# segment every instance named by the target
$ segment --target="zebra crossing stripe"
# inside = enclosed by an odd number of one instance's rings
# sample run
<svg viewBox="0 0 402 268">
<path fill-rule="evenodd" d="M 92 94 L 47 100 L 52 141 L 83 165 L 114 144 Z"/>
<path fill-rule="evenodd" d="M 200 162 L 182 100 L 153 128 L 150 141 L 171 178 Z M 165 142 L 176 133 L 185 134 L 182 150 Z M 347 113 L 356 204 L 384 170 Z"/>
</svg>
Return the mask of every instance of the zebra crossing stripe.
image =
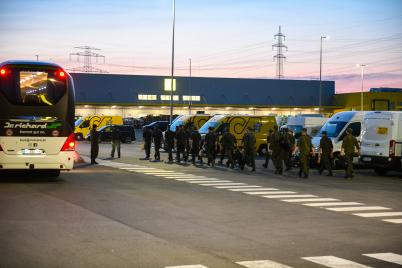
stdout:
<svg viewBox="0 0 402 268">
<path fill-rule="evenodd" d="M 356 211 L 374 210 L 389 210 L 390 208 L 383 207 L 379 206 L 363 206 L 359 207 L 345 207 L 329 208 L 325 208 L 328 210 L 341 212 Z"/>
<path fill-rule="evenodd" d="M 298 192 L 288 191 L 247 191 L 243 192 L 243 193 L 251 195 L 258 195 L 275 194 L 294 194 Z"/>
<path fill-rule="evenodd" d="M 321 201 L 319 202 L 326 201 L 339 201 L 338 199 L 330 198 L 305 198 L 301 199 L 284 199 L 280 201 L 289 202 L 314 202 Z"/>
<path fill-rule="evenodd" d="M 221 182 L 219 183 L 227 182 L 231 182 L 233 181 L 225 180 L 215 180 L 217 179 L 212 180 L 206 179 L 208 180 L 194 181 L 187 181 L 185 182 L 192 183 L 200 184 L 205 183 L 210 183 Z"/>
<path fill-rule="evenodd" d="M 244 267 L 251 268 L 292 268 L 292 267 L 276 262 L 269 260 L 259 260 L 255 261 L 245 261 L 237 262 L 235 263 Z"/>
<path fill-rule="evenodd" d="M 402 255 L 400 255 L 392 253 L 376 253 L 372 254 L 364 254 L 362 255 L 366 256 L 384 261 L 397 264 L 402 265 Z"/>
<path fill-rule="evenodd" d="M 402 223 L 402 218 L 400 219 L 382 219 L 382 221 L 393 223 L 399 224 Z"/>
<path fill-rule="evenodd" d="M 174 266 L 168 266 L 164 268 L 208 268 L 208 267 L 198 264 L 196 265 L 190 265 Z"/>
<path fill-rule="evenodd" d="M 243 189 L 239 187 L 239 189 L 236 189 L 234 186 L 233 189 L 228 189 L 228 190 L 237 192 L 238 191 L 249 191 L 247 192 L 254 191 L 262 191 L 260 190 L 267 191 L 275 191 L 280 189 L 272 188 L 259 188 L 262 186 L 247 186 L 246 188 L 246 185 Z"/>
<path fill-rule="evenodd" d="M 183 173 L 159 173 L 157 174 L 153 174 L 158 177 L 163 177 L 167 176 L 165 177 L 174 176 L 181 176 L 190 177 L 188 176 L 190 175 L 186 175 Z M 195 177 L 193 176 L 191 176 L 190 174 L 191 177 Z"/>
<path fill-rule="evenodd" d="M 265 195 L 261 197 L 268 198 L 303 198 L 312 197 L 316 197 L 315 195 L 311 195 L 308 194 L 304 195 Z"/>
<path fill-rule="evenodd" d="M 381 217 L 398 216 L 402 216 L 402 212 L 375 212 L 373 213 L 357 213 L 352 215 L 354 215 L 362 217 Z"/>
<path fill-rule="evenodd" d="M 121 167 L 123 168 L 119 168 L 121 169 L 136 170 L 156 170 L 156 168 L 140 167 Z"/>
<path fill-rule="evenodd" d="M 315 257 L 303 257 L 302 259 L 322 265 L 327 267 L 334 268 L 372 268 L 369 266 L 363 265 L 358 263 L 341 258 L 333 256 L 319 256 Z"/>
<path fill-rule="evenodd" d="M 204 181 L 208 179 L 209 180 L 220 181 L 217 179 L 209 179 L 205 177 L 201 178 L 193 177 L 185 178 L 186 177 L 182 178 L 178 178 L 175 180 L 180 181 Z"/>
<path fill-rule="evenodd" d="M 306 206 L 319 207 L 323 207 L 340 206 L 363 205 L 365 205 L 364 204 L 356 202 L 326 202 L 322 203 L 310 203 L 302 204 Z"/>
<path fill-rule="evenodd" d="M 224 185 L 228 186 L 232 186 L 245 185 L 244 183 L 221 183 L 221 181 L 215 183 L 199 184 L 202 186 L 224 186 Z"/>
<path fill-rule="evenodd" d="M 229 190 L 233 189 L 243 191 L 249 189 L 251 187 L 255 187 L 253 186 L 249 186 L 251 185 L 243 184 L 245 185 L 235 186 L 217 186 L 214 188 L 221 189 L 225 189 Z M 260 187 L 259 185 L 258 187 Z"/>
</svg>

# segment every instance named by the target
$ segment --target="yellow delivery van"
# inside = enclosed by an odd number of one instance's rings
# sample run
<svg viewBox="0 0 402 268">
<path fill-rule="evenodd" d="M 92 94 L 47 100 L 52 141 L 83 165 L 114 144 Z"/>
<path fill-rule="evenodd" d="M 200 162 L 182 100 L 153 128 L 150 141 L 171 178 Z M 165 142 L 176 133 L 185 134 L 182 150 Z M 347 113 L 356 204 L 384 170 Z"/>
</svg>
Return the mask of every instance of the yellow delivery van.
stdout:
<svg viewBox="0 0 402 268">
<path fill-rule="evenodd" d="M 90 116 L 83 118 L 78 119 L 75 123 L 75 132 L 74 130 L 76 140 L 81 140 L 86 137 L 89 133 L 93 124 L 96 124 L 98 129 L 106 125 L 121 125 L 123 124 L 123 120 L 122 116 L 112 116 L 97 115 L 93 116 Z"/>
</svg>

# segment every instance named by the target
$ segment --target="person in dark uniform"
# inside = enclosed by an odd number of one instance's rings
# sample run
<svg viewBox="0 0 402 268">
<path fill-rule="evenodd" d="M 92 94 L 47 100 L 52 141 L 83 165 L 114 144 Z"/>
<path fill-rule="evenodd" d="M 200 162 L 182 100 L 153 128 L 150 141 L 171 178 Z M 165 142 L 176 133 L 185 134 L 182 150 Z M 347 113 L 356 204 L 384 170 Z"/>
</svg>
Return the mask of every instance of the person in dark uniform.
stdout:
<svg viewBox="0 0 402 268">
<path fill-rule="evenodd" d="M 333 146 L 332 142 L 330 138 L 328 138 L 327 133 L 328 132 L 324 131 L 322 133 L 322 138 L 321 138 L 319 147 L 320 149 L 319 155 L 320 163 L 319 172 L 321 175 L 325 168 L 329 172 L 328 176 L 333 176 L 332 169 L 332 160 Z"/>
<path fill-rule="evenodd" d="M 266 139 L 267 143 L 267 149 L 266 153 L 265 162 L 263 165 L 264 168 L 268 168 L 269 162 L 270 158 L 271 160 L 272 148 L 272 144 L 271 139 L 272 141 L 272 135 L 273 131 L 274 130 L 270 129 Z"/>
<path fill-rule="evenodd" d="M 283 161 L 281 145 L 280 146 L 281 135 L 278 130 L 278 126 L 276 125 L 275 125 L 273 130 L 271 144 L 272 142 L 272 160 L 274 164 L 275 168 L 275 174 L 280 174 L 280 176 L 283 172 Z"/>
<path fill-rule="evenodd" d="M 191 149 L 192 161 L 193 165 L 195 165 L 195 161 L 196 157 L 197 157 L 201 164 L 202 162 L 202 158 L 199 153 L 200 151 L 201 136 L 196 127 L 194 126 L 193 125 L 190 138 L 191 144 Z"/>
<path fill-rule="evenodd" d="M 210 165 L 212 165 L 213 168 L 215 164 L 216 149 L 217 141 L 217 137 L 212 127 L 211 126 L 208 130 L 208 132 L 205 137 L 205 142 L 208 160 L 207 164 Z"/>
<path fill-rule="evenodd" d="M 307 129 L 303 128 L 301 132 L 301 134 L 300 138 L 298 142 L 298 148 L 300 155 L 300 164 L 299 177 L 302 177 L 302 173 L 304 178 L 308 178 L 309 174 L 309 165 L 310 155 L 312 151 L 312 145 L 311 138 L 307 133 Z"/>
<path fill-rule="evenodd" d="M 158 126 L 156 126 L 153 132 L 153 136 L 152 134 L 154 144 L 154 148 L 155 152 L 154 157 L 155 157 L 155 161 L 160 161 L 160 151 L 161 145 L 163 141 L 163 134 L 161 130 L 160 130 Z"/>
<path fill-rule="evenodd" d="M 290 129 L 286 128 L 283 135 L 284 135 L 287 145 L 285 149 L 284 148 L 283 157 L 286 168 L 286 172 L 287 171 L 291 170 L 292 166 L 291 160 L 292 156 L 295 146 L 295 138 L 292 131 Z"/>
<path fill-rule="evenodd" d="M 165 133 L 165 139 L 168 155 L 168 161 L 171 162 L 173 161 L 173 157 L 172 152 L 174 148 L 174 143 L 175 133 L 170 129 L 170 125 L 169 125 Z"/>
<path fill-rule="evenodd" d="M 121 145 L 121 137 L 119 128 L 116 126 L 112 126 L 111 141 L 112 146 L 111 157 L 114 158 L 115 151 L 117 148 L 117 154 L 119 159 L 121 156 L 121 149 L 120 151 Z"/>
<path fill-rule="evenodd" d="M 256 138 L 252 128 L 250 127 L 248 127 L 246 131 L 246 133 L 243 138 L 244 150 L 245 154 L 248 164 L 252 167 L 252 171 L 255 171 L 255 156 L 256 152 L 255 148 L 256 142 Z"/>
<path fill-rule="evenodd" d="M 144 148 L 146 156 L 145 159 L 150 159 L 150 152 L 152 140 L 152 130 L 150 128 L 146 127 L 145 127 L 143 131 L 143 134 Z"/>
<path fill-rule="evenodd" d="M 184 126 L 185 140 L 185 146 L 184 157 L 184 161 L 187 162 L 191 153 L 191 148 L 190 144 L 191 134 L 192 125 L 191 124 L 187 124 Z"/>
<path fill-rule="evenodd" d="M 353 167 L 353 160 L 356 150 L 357 152 L 360 148 L 357 139 L 353 135 L 353 130 L 349 127 L 346 131 L 346 135 L 343 139 L 342 144 L 342 149 L 341 153 L 344 154 L 346 165 L 346 172 L 345 177 L 346 179 L 350 178 L 351 180 L 354 176 Z"/>
<path fill-rule="evenodd" d="M 176 159 L 177 163 L 180 163 L 181 159 L 181 155 L 183 154 L 183 159 L 184 157 L 186 142 L 186 134 L 183 128 L 183 126 L 177 126 L 176 131 L 176 142 L 177 146 L 176 151 Z"/>
<path fill-rule="evenodd" d="M 97 125 L 95 124 L 93 124 L 91 129 L 90 132 L 91 150 L 91 164 L 98 164 L 96 161 L 97 156 L 98 158 L 99 146 L 99 133 L 97 130 Z"/>
<path fill-rule="evenodd" d="M 226 155 L 228 157 L 228 161 L 226 162 L 226 166 L 232 168 L 233 170 L 234 166 L 233 153 L 236 141 L 236 139 L 234 135 L 230 132 L 228 128 L 227 128 L 222 136 L 221 141 L 221 143 L 224 149 L 221 159 L 221 163 L 223 163 L 223 159 L 225 156 Z"/>
</svg>

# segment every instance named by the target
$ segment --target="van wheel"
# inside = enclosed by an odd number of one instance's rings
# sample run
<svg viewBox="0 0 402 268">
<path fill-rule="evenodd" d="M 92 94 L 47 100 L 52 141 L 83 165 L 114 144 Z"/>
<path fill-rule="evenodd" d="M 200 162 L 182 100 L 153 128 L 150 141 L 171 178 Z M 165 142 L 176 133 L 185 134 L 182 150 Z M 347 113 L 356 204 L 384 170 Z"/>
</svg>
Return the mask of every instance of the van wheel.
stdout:
<svg viewBox="0 0 402 268">
<path fill-rule="evenodd" d="M 262 146 L 261 144 L 258 150 L 258 155 L 261 156 L 265 156 L 267 152 L 267 146 L 266 144 L 262 144 Z"/>
<path fill-rule="evenodd" d="M 381 168 L 375 168 L 374 170 L 377 175 L 381 176 L 386 175 L 386 174 L 388 171 L 387 169 Z"/>
<path fill-rule="evenodd" d="M 125 139 L 125 143 L 126 143 L 130 144 L 132 141 L 130 137 L 128 137 Z"/>
<path fill-rule="evenodd" d="M 75 135 L 75 139 L 78 141 L 84 140 L 83 139 L 83 135 L 80 133 L 79 133 Z"/>
</svg>

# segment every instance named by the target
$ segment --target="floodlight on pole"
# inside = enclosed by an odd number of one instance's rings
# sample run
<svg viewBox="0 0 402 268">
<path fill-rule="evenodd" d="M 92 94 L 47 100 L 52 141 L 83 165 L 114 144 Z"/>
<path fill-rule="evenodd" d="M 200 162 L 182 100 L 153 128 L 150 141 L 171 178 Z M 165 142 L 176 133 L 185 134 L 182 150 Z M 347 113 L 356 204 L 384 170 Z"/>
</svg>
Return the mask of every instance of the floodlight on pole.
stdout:
<svg viewBox="0 0 402 268">
<path fill-rule="evenodd" d="M 329 35 L 322 35 L 320 39 L 320 67 L 319 84 L 319 109 L 321 109 L 322 105 L 322 47 L 323 39 L 329 39 Z"/>
<path fill-rule="evenodd" d="M 363 96 L 364 80 L 364 68 L 368 66 L 369 65 L 361 64 L 356 64 L 356 68 L 357 67 L 361 69 L 361 111 L 363 111 L 363 107 L 364 106 L 363 103 L 364 105 L 363 101 L 364 103 Z"/>
</svg>

